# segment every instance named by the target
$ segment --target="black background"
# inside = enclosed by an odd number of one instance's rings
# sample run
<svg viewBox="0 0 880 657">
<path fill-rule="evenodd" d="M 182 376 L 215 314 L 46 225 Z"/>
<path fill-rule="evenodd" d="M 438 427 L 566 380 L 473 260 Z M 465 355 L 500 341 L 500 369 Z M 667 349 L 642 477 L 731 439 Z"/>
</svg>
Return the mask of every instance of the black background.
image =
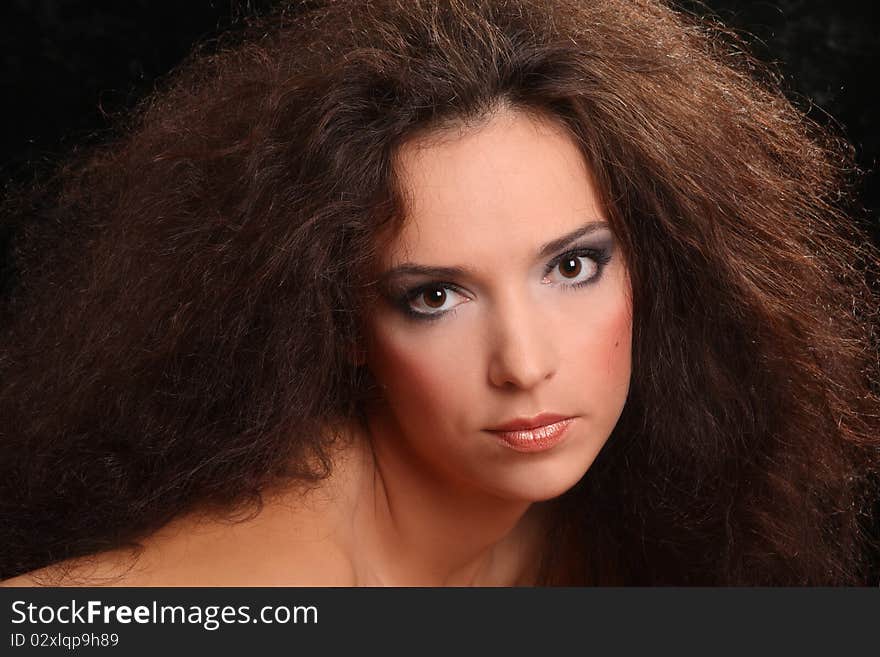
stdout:
<svg viewBox="0 0 880 657">
<path fill-rule="evenodd" d="M 49 170 L 75 146 L 98 142 L 108 137 L 115 118 L 136 105 L 195 45 L 272 7 L 272 0 L 16 0 L 2 0 L 0 14 L 0 181 L 21 184 Z M 792 101 L 818 123 L 834 126 L 854 144 L 858 166 L 864 173 L 857 190 L 866 212 L 864 219 L 875 241 L 880 244 L 880 176 L 877 171 L 880 156 L 880 131 L 875 96 L 880 49 L 880 2 L 847 0 L 708 0 L 703 4 L 690 0 L 680 0 L 679 5 L 699 13 L 711 13 L 746 37 L 756 55 L 775 66 Z M 0 224 L 0 264 L 10 237 Z"/>
</svg>

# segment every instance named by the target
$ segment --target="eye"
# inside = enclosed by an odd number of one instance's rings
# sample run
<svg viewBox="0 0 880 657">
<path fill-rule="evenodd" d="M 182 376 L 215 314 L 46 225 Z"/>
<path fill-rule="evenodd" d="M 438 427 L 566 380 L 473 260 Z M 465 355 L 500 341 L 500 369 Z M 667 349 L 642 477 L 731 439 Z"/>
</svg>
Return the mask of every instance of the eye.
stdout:
<svg viewBox="0 0 880 657">
<path fill-rule="evenodd" d="M 469 300 L 466 296 L 447 285 L 439 284 L 431 284 L 414 289 L 406 294 L 404 302 L 404 309 L 411 314 L 418 317 L 429 317 L 441 315 Z"/>
<path fill-rule="evenodd" d="M 580 250 L 563 254 L 553 260 L 548 264 L 546 273 L 543 282 L 553 284 L 560 284 L 564 286 L 575 287 L 592 282 L 598 278 L 603 267 L 609 260 L 607 254 L 590 250 Z"/>
</svg>

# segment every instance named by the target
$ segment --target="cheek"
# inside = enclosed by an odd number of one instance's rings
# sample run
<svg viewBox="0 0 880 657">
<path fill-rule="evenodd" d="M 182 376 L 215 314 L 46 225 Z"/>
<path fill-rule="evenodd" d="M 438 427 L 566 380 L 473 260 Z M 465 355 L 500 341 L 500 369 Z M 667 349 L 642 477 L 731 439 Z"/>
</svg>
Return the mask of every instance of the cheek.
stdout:
<svg viewBox="0 0 880 657">
<path fill-rule="evenodd" d="M 410 330 L 402 331 L 381 327 L 374 331 L 371 346 L 368 352 L 368 365 L 381 389 L 385 398 L 398 416 L 411 416 L 417 412 L 421 421 L 446 422 L 455 409 L 462 407 L 464 394 L 462 383 L 467 379 L 467 367 L 473 367 L 477 359 L 467 348 L 474 342 L 457 340 L 454 335 L 441 336 L 429 335 L 429 331 Z"/>
<path fill-rule="evenodd" d="M 628 381 L 631 371 L 632 319 L 632 312 L 628 305 L 624 305 L 611 315 L 603 328 L 603 337 L 607 350 L 606 372 L 610 377 L 615 375 L 625 377 Z"/>
<path fill-rule="evenodd" d="M 620 302 L 607 305 L 600 312 L 598 308 L 583 316 L 579 324 L 583 329 L 577 331 L 573 339 L 574 345 L 566 351 L 570 354 L 576 354 L 569 373 L 587 384 L 586 388 L 594 399 L 602 398 L 607 399 L 609 403 L 622 404 L 628 391 L 631 372 L 632 314 L 629 303 Z"/>
</svg>

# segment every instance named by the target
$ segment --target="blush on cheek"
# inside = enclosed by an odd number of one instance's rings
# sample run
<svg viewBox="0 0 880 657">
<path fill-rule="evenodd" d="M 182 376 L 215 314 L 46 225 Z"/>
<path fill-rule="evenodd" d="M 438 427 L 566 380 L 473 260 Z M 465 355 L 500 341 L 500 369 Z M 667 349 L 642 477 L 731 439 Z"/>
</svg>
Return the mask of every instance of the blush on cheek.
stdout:
<svg viewBox="0 0 880 657">
<path fill-rule="evenodd" d="M 615 384 L 628 379 L 630 374 L 632 322 L 629 307 L 625 304 L 619 304 L 619 307 L 598 311 L 584 327 L 579 348 L 588 360 L 587 366 L 590 371 L 601 374 L 605 381 Z"/>
<path fill-rule="evenodd" d="M 628 305 L 622 305 L 619 311 L 610 318 L 607 326 L 608 354 L 606 370 L 607 376 L 616 378 L 625 379 L 628 383 L 631 372 L 632 313 Z"/>
<path fill-rule="evenodd" d="M 610 315 L 607 327 L 608 334 L 614 337 L 614 341 L 615 347 L 622 347 L 629 348 L 631 343 L 632 323 L 632 312 L 628 304 L 621 304 L 619 308 L 614 313 Z"/>
<path fill-rule="evenodd" d="M 397 412 L 406 415 L 417 409 L 426 415 L 431 415 L 432 402 L 442 398 L 444 390 L 448 391 L 450 379 L 443 366 L 448 360 L 436 354 L 422 342 L 421 344 L 404 340 L 380 339 L 375 342 L 368 363 L 388 402 L 394 406 Z"/>
</svg>

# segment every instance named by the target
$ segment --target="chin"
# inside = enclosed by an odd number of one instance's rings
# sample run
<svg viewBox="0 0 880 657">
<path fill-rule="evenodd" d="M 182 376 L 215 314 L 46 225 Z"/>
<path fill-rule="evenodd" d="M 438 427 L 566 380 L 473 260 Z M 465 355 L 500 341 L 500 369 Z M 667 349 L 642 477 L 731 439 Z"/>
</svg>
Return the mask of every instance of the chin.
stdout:
<svg viewBox="0 0 880 657">
<path fill-rule="evenodd" d="M 573 470 L 569 468 L 547 468 L 535 467 L 524 473 L 519 473 L 515 480 L 504 481 L 503 494 L 507 498 L 521 501 L 538 503 L 550 500 L 562 495 L 575 486 L 584 476 L 589 466 Z"/>
<path fill-rule="evenodd" d="M 553 454 L 543 455 L 550 458 L 536 458 L 518 464 L 509 474 L 504 483 L 508 494 L 520 500 L 534 502 L 547 501 L 562 495 L 578 484 L 590 469 L 606 441 L 585 438 Z"/>
</svg>

